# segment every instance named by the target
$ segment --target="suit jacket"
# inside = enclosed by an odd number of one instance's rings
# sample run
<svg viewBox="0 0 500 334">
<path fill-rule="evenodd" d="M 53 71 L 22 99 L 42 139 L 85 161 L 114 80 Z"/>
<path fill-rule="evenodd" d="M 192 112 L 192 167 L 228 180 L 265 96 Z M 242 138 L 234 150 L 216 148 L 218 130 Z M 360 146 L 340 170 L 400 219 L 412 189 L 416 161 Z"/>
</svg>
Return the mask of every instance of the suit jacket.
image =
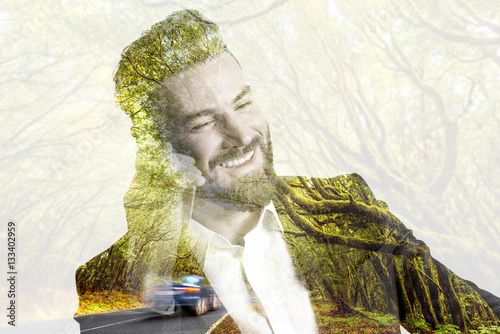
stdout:
<svg viewBox="0 0 500 334">
<path fill-rule="evenodd" d="M 363 179 L 357 173 L 324 179 L 289 176 L 276 179 L 276 195 L 273 201 L 278 213 L 296 270 L 309 289 L 318 325 L 328 332 L 331 328 L 357 323 L 364 327 L 385 328 L 388 333 L 398 332 L 400 323 L 412 332 L 419 332 L 431 327 L 470 329 L 500 325 L 500 299 L 471 283 L 461 279 L 432 257 L 427 246 L 413 235 L 389 210 L 385 203 L 376 199 Z M 98 290 L 110 290 L 116 287 L 138 289 L 146 276 L 152 273 L 159 277 L 182 273 L 204 274 L 181 238 L 176 260 L 169 257 L 172 241 L 168 220 L 174 204 L 168 198 L 162 203 L 148 201 L 152 194 L 139 187 L 131 187 L 126 204 L 130 232 L 108 249 L 78 269 L 76 279 L 79 293 Z M 140 219 L 142 228 L 131 229 L 133 219 Z M 133 194 L 132 190 L 144 195 L 142 199 Z M 148 244 L 139 242 L 143 237 L 148 237 Z"/>
<path fill-rule="evenodd" d="M 376 326 L 391 323 L 377 320 L 395 318 L 410 331 L 421 331 L 428 327 L 457 326 L 462 330 L 499 325 L 500 299 L 478 288 L 472 283 L 461 279 L 430 255 L 429 248 L 412 234 L 389 210 L 385 203 L 377 200 L 364 180 L 357 173 L 328 179 L 320 179 L 300 177 L 283 177 L 278 180 L 275 204 L 298 272 L 306 281 L 317 311 L 326 303 L 330 309 L 329 316 L 333 318 L 356 316 L 370 318 L 370 323 Z M 326 315 L 317 312 L 319 326 L 326 322 L 321 317 Z"/>
</svg>

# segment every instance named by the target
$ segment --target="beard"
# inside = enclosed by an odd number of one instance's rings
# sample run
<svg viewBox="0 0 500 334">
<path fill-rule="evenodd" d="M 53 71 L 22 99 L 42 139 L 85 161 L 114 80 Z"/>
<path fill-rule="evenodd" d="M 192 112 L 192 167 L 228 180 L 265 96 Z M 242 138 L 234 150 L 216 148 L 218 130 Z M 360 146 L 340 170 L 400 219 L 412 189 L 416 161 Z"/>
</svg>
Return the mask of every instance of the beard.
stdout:
<svg viewBox="0 0 500 334">
<path fill-rule="evenodd" d="M 231 160 L 236 157 L 251 151 L 259 146 L 263 155 L 264 165 L 263 170 L 255 170 L 246 175 L 228 182 L 222 182 L 216 174 L 203 173 L 206 179 L 206 183 L 197 190 L 197 196 L 213 201 L 224 208 L 229 210 L 242 211 L 256 211 L 261 209 L 269 203 L 274 195 L 276 189 L 273 181 L 276 176 L 273 167 L 272 147 L 269 134 L 265 143 L 261 138 L 254 138 L 250 144 L 241 151 L 229 150 L 220 156 L 213 159 L 210 165 L 215 166 L 222 162 Z"/>
</svg>

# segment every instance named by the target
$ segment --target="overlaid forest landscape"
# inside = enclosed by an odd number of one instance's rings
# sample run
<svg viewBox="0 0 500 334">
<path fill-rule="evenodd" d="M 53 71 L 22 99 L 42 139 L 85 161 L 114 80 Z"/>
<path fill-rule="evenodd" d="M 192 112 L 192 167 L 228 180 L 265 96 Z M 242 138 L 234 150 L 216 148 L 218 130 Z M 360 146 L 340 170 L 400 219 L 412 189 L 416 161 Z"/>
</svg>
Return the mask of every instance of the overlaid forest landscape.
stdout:
<svg viewBox="0 0 500 334">
<path fill-rule="evenodd" d="M 306 279 L 315 310 L 323 321 L 318 326 L 323 333 L 350 331 L 362 333 L 373 333 L 373 327 L 380 329 L 375 333 L 391 333 L 399 329 L 398 308 L 400 317 L 420 326 L 408 328 L 420 333 L 458 333 L 465 329 L 472 333 L 483 331 L 494 333 L 500 325 L 496 317 L 475 291 L 440 263 L 431 257 L 427 246 L 413 237 L 411 231 L 405 228 L 390 212 L 384 202 L 377 201 L 364 181 L 356 174 L 328 180 L 300 177 L 277 179 L 277 186 L 281 188 L 277 209 L 295 258 L 299 268 L 309 268 L 300 274 Z M 141 231 L 134 231 L 147 240 L 140 243 L 129 234 L 105 252 L 88 263 L 77 272 L 78 287 L 81 294 L 97 291 L 110 292 L 114 289 L 132 292 L 139 297 L 146 280 L 180 274 L 203 274 L 189 248 L 180 240 L 178 254 L 160 246 L 174 241 L 178 236 L 160 224 Z M 135 239 L 135 246 L 140 245 L 136 254 L 130 252 L 126 244 Z M 435 301 L 444 300 L 445 296 L 453 298 L 452 308 Z M 410 267 L 414 274 L 406 276 L 401 266 Z M 149 211 L 162 210 L 166 205 L 151 206 Z M 320 201 L 325 200 L 334 201 L 336 205 L 326 206 Z M 163 222 L 165 217 L 155 213 L 148 217 L 160 217 Z M 307 219 L 306 211 L 313 214 L 314 219 Z M 224 329 L 235 327 L 226 321 Z M 405 297 L 398 301 L 395 291 Z M 371 312 L 382 309 L 387 311 L 383 314 Z M 293 210 L 289 206 L 298 206 L 301 211 Z M 317 243 L 312 243 L 306 239 L 314 239 Z M 419 304 L 419 309 L 409 306 Z M 466 314 L 475 314 L 472 319 Z M 152 247 L 148 252 L 146 244 Z"/>
<path fill-rule="evenodd" d="M 396 218 L 385 203 L 376 199 L 364 179 L 355 173 L 334 178 L 276 177 L 271 180 L 277 190 L 274 201 L 295 264 L 310 293 L 314 310 L 321 320 L 319 327 L 326 332 L 344 327 L 338 323 L 390 332 L 398 328 L 400 320 L 412 332 L 495 332 L 498 328 L 498 318 L 475 290 L 431 256 L 429 248 Z M 336 122 L 343 121 L 345 137 L 359 142 L 363 157 L 359 159 L 357 151 L 342 151 L 331 158 L 352 159 L 349 163 L 371 160 L 376 169 L 392 168 L 391 161 L 404 169 L 408 159 L 427 159 L 428 155 L 443 153 L 437 163 L 413 179 L 405 180 L 404 187 L 407 194 L 425 187 L 443 196 L 455 182 L 464 185 L 457 177 L 450 174 L 450 168 L 460 175 L 457 147 L 459 129 L 456 121 L 468 115 L 473 102 L 467 102 L 460 114 L 449 106 L 457 104 L 455 94 L 447 90 L 446 85 L 469 87 L 469 100 L 488 103 L 473 92 L 476 88 L 473 80 L 468 83 L 462 75 L 464 69 L 455 58 L 460 49 L 457 43 L 472 43 L 481 57 L 471 58 L 466 62 L 481 61 L 493 67 L 496 55 L 486 50 L 495 42 L 487 38 L 482 45 L 477 37 L 459 39 L 457 33 L 450 33 L 422 23 L 423 15 L 411 2 L 405 6 L 380 11 L 385 22 L 358 21 L 353 17 L 353 34 L 359 34 L 359 44 L 377 55 L 375 65 L 412 91 L 399 106 L 393 101 L 401 98 L 374 93 L 381 87 L 376 83 L 382 79 L 372 69 L 365 68 L 374 87 L 363 89 L 367 82 L 362 76 L 363 65 L 340 61 L 334 57 L 326 57 L 326 65 L 334 70 L 336 82 L 332 84 L 344 114 L 337 112 Z M 173 275 L 184 274 L 204 274 L 191 251 L 178 216 L 180 204 L 176 194 L 182 187 L 182 177 L 171 168 L 172 160 L 143 105 L 134 103 L 151 93 L 138 84 L 135 89 L 120 90 L 116 97 L 133 121 L 132 133 L 138 144 L 136 164 L 137 174 L 124 200 L 129 231 L 121 240 L 77 271 L 77 284 L 80 295 L 98 292 L 110 294 L 116 289 L 140 297 L 143 290 Z M 386 146 L 385 139 L 399 132 L 404 141 L 406 128 L 416 130 L 414 137 L 432 116 L 445 130 L 432 133 L 433 138 L 423 138 L 424 146 L 410 144 L 410 154 Z M 437 58 L 435 50 L 426 54 L 422 48 L 403 46 L 407 38 L 414 39 L 414 31 L 429 33 L 442 44 L 448 43 Z M 129 59 L 130 79 L 117 82 L 117 87 L 131 85 L 134 81 L 155 76 L 158 69 Z M 390 123 L 392 130 L 388 132 L 377 117 L 397 113 L 400 107 L 407 109 L 406 124 Z M 426 205 L 417 201 L 410 205 L 404 217 Z M 453 60 L 443 73 L 438 74 L 445 56 Z M 411 61 L 415 54 L 419 54 L 421 68 L 416 69 Z M 301 90 L 301 86 L 283 82 L 284 87 Z M 190 40 L 191 30 L 177 32 Z M 156 100 L 149 100 L 147 108 L 155 109 Z M 393 183 L 403 183 L 395 171 Z M 468 7 L 462 3 L 462 14 L 467 13 Z M 328 142 L 324 141 L 323 150 L 328 153 Z M 440 215 L 431 216 L 431 220 L 440 221 Z M 308 141 L 292 138 L 303 145 Z M 336 142 L 334 133 L 327 138 Z M 304 103 L 297 94 L 297 104 Z M 313 105 L 304 105 L 306 111 Z M 347 6 L 342 10 L 353 10 Z"/>
<path fill-rule="evenodd" d="M 15 229 L 16 243 L 9 252 L 19 279 L 4 282 L 0 288 L 15 304 L 15 322 L 0 325 L 15 331 L 76 334 L 80 331 L 102 333 L 171 332 L 170 325 L 189 332 L 192 321 L 201 332 L 232 333 L 259 328 L 258 333 L 313 333 L 316 328 L 321 333 L 394 333 L 403 328 L 412 333 L 500 333 L 500 229 L 499 182 L 500 2 L 488 0 L 323 0 L 174 0 L 44 1 L 18 0 L 0 13 L 5 48 L 0 57 L 5 78 L 0 84 L 2 99 L 0 173 L 2 202 L 0 216 Z M 246 302 L 240 315 L 228 295 L 238 287 L 240 301 Z"/>
</svg>

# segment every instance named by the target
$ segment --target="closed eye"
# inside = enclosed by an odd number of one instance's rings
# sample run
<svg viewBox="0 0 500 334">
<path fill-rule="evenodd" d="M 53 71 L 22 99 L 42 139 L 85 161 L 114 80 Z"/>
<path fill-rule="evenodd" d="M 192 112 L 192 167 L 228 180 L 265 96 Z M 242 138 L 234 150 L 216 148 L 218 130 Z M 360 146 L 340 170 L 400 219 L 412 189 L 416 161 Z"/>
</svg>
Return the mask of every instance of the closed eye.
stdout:
<svg viewBox="0 0 500 334">
<path fill-rule="evenodd" d="M 214 122 L 216 120 L 208 120 L 210 121 L 206 121 L 198 125 L 194 126 L 191 130 L 191 132 L 195 132 L 200 130 Z"/>
</svg>

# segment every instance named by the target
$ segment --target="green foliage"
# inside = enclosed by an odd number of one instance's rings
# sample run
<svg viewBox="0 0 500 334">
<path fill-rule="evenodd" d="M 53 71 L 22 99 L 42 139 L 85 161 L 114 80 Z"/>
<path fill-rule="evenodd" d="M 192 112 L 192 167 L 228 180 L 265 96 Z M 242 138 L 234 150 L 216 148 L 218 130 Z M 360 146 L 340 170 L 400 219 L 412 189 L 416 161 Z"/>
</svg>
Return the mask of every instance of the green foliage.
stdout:
<svg viewBox="0 0 500 334">
<path fill-rule="evenodd" d="M 458 334 L 462 333 L 462 332 L 458 326 L 450 324 L 438 324 L 437 326 L 436 324 L 436 329 L 435 333 L 438 334 Z"/>
<path fill-rule="evenodd" d="M 397 318 L 393 315 L 387 314 L 383 315 L 376 315 L 375 318 L 382 326 L 391 326 L 397 324 L 399 324 L 399 319 L 395 319 Z"/>
<path fill-rule="evenodd" d="M 477 330 L 469 330 L 470 333 L 475 334 L 496 334 L 500 333 L 500 326 L 494 325 L 492 326 L 487 327 L 485 326 L 479 326 Z"/>
<path fill-rule="evenodd" d="M 421 314 L 416 314 L 416 316 L 412 318 L 407 320 L 404 324 L 405 325 L 404 327 L 408 329 L 408 331 L 412 332 L 413 333 L 419 333 L 423 331 L 430 330 L 430 326 L 425 320 Z"/>
<path fill-rule="evenodd" d="M 393 333 L 397 327 L 399 329 L 399 321 L 392 315 L 368 314 L 359 313 L 361 314 L 348 315 L 344 314 L 328 314 L 319 316 L 318 328 L 321 333 Z"/>
</svg>

